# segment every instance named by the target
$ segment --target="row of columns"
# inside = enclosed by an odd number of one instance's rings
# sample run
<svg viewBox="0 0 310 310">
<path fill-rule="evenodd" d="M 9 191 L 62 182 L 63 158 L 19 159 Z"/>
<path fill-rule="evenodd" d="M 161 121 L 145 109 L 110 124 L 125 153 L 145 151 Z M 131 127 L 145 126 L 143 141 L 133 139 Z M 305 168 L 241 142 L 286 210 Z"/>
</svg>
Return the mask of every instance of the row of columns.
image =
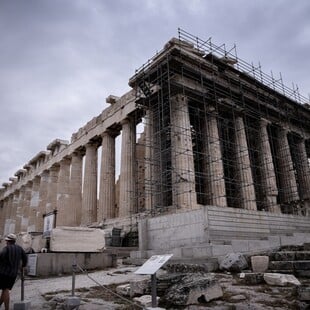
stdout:
<svg viewBox="0 0 310 310">
<path fill-rule="evenodd" d="M 85 146 L 85 153 L 84 162 L 81 151 L 76 151 L 65 157 L 58 163 L 54 165 L 49 169 L 44 171 L 5 199 L 0 208 L 0 227 L 5 227 L 3 233 L 26 231 L 30 232 L 43 230 L 43 215 L 57 210 L 57 226 L 84 226 L 101 223 L 106 219 L 117 217 L 127 217 L 136 211 L 134 201 L 135 181 L 135 157 L 136 135 L 136 125 L 133 118 L 129 117 L 122 121 L 122 142 L 119 185 L 120 191 L 118 210 L 116 210 L 115 183 L 115 139 L 119 132 L 107 129 L 101 136 L 101 144 L 102 148 L 99 191 L 98 195 L 98 140 L 88 142 Z"/>
<path fill-rule="evenodd" d="M 42 215 L 57 210 L 57 226 L 83 226 L 102 222 L 106 219 L 117 217 L 125 217 L 137 212 L 136 181 L 136 125 L 132 118 L 127 118 L 122 121 L 122 138 L 118 209 L 116 211 L 115 182 L 115 138 L 119 133 L 108 129 L 101 136 L 102 155 L 99 182 L 99 195 L 97 195 L 98 185 L 98 140 L 88 142 L 85 147 L 84 173 L 83 169 L 83 156 L 78 150 L 63 158 L 60 162 L 43 172 L 4 200 L 0 209 L 0 221 L 6 232 L 31 231 L 42 230 L 43 223 Z M 259 165 L 261 180 L 261 190 L 265 209 L 271 212 L 280 212 L 278 196 L 282 202 L 310 200 L 310 170 L 304 140 L 300 139 L 295 150 L 298 165 L 293 164 L 288 138 L 288 129 L 283 127 L 279 128 L 275 145 L 278 159 L 277 168 L 280 173 L 277 178 L 270 140 L 267 132 L 268 120 L 260 119 L 257 140 Z M 186 210 L 198 207 L 197 200 L 195 162 L 193 150 L 192 129 L 188 106 L 188 98 L 183 95 L 176 95 L 170 99 L 171 114 L 170 121 L 170 133 L 172 205 L 182 210 Z M 227 207 L 227 199 L 222 147 L 220 141 L 218 118 L 215 108 L 209 105 L 203 125 L 203 152 L 205 156 L 203 163 L 203 169 L 206 179 L 204 184 L 207 195 L 207 204 L 222 207 Z M 236 114 L 234 125 L 236 185 L 241 209 L 257 210 L 257 200 L 246 129 L 242 114 Z M 159 185 L 161 178 L 160 164 L 155 160 L 158 144 L 158 138 L 155 134 L 154 111 L 148 110 L 146 115 L 147 125 L 145 129 L 146 139 L 145 156 L 145 210 L 151 210 L 159 204 L 161 192 Z"/>
<path fill-rule="evenodd" d="M 270 140 L 267 129 L 269 122 L 262 118 L 259 122 L 257 138 L 259 170 L 261 179 L 260 190 L 263 199 L 262 203 L 265 210 L 276 213 L 281 212 L 279 201 L 285 204 L 302 200 L 310 207 L 310 169 L 305 144 L 305 140 L 300 138 L 296 150 L 298 165 L 294 165 L 288 139 L 288 128 L 279 128 L 275 146 L 277 154 L 277 165 L 278 182 L 276 175 L 276 169 L 272 152 Z M 192 141 L 192 127 L 190 121 L 188 105 L 188 99 L 182 95 L 178 95 L 170 99 L 171 111 L 170 121 L 171 125 L 171 167 L 172 189 L 172 203 L 175 207 L 183 209 L 192 209 L 197 207 L 197 195 L 195 187 L 195 166 Z M 227 206 L 227 198 L 225 184 L 225 175 L 217 114 L 214 107 L 208 105 L 203 128 L 203 152 L 205 156 L 204 161 L 203 173 L 205 177 L 205 192 L 207 196 L 207 204 L 222 207 Z M 239 111 L 234 117 L 234 154 L 235 178 L 235 186 L 238 197 L 238 207 L 249 210 L 257 210 L 257 199 L 249 147 L 243 115 Z M 146 180 L 151 180 L 146 183 L 146 209 L 150 209 L 159 204 L 157 200 L 152 199 L 152 192 L 156 192 L 156 185 L 159 181 L 158 177 L 160 166 L 157 154 L 155 154 L 157 142 L 154 138 L 154 111 L 148 111 L 147 120 L 146 136 L 148 141 L 146 151 Z M 157 156 L 157 164 L 155 158 Z"/>
</svg>

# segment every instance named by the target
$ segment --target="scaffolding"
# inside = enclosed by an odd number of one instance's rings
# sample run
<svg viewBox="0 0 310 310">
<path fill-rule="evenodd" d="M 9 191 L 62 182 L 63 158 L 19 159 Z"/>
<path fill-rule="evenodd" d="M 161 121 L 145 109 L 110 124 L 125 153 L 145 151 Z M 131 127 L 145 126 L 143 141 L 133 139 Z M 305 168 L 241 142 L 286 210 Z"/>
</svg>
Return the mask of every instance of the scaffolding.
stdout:
<svg viewBox="0 0 310 310">
<path fill-rule="evenodd" d="M 155 215 L 168 212 L 174 212 L 182 207 L 175 202 L 175 197 L 185 192 L 196 197 L 188 201 L 193 204 L 187 207 L 194 209 L 199 205 L 217 204 L 221 206 L 240 208 L 244 205 L 242 191 L 252 189 L 253 193 L 248 197 L 249 209 L 253 209 L 251 203 L 255 204 L 255 209 L 270 211 L 280 208 L 283 213 L 296 214 L 305 214 L 305 202 L 309 202 L 309 189 L 302 183 L 305 164 L 309 167 L 310 147 L 310 119 L 309 100 L 300 94 L 297 85 L 291 89 L 284 85 L 281 74 L 279 80 L 261 71 L 261 65 L 255 66 L 244 61 L 237 56 L 236 46 L 226 51 L 225 44 L 218 46 L 211 42 L 211 38 L 202 40 L 179 28 L 178 38 L 173 40 L 174 48 L 169 49 L 169 44 L 141 67 L 131 79 L 130 84 L 136 91 L 136 102 L 141 110 L 145 130 L 138 143 L 141 148 L 137 155 L 138 178 L 137 183 L 138 211 L 145 211 Z M 281 128 L 284 123 L 287 131 L 287 144 L 283 146 Z M 267 136 L 271 154 L 270 159 L 263 154 Z M 182 119 L 189 115 L 190 126 L 186 126 L 186 118 L 183 125 L 175 122 L 176 117 Z M 249 174 L 243 176 L 243 184 L 247 189 L 241 188 L 240 179 L 243 172 L 236 168 L 237 164 Z M 183 160 L 182 170 L 175 171 L 175 166 Z M 191 153 L 193 157 L 193 168 L 186 164 L 191 161 Z M 207 119 L 211 125 L 216 119 L 216 127 L 209 127 Z M 276 184 L 275 188 L 270 189 L 273 178 Z M 289 169 L 292 173 L 291 177 L 284 175 Z M 186 103 L 180 101 L 179 95 L 184 96 Z M 305 150 L 301 150 L 300 141 L 304 142 Z M 240 141 L 246 139 L 247 149 Z M 262 129 L 262 120 L 267 121 Z M 179 186 L 184 181 L 187 186 Z M 217 169 L 221 164 L 223 171 Z M 266 187 L 269 191 L 266 199 Z M 290 162 L 293 167 L 286 167 Z M 178 142 L 178 148 L 173 146 Z M 261 137 L 264 132 L 266 137 Z"/>
</svg>

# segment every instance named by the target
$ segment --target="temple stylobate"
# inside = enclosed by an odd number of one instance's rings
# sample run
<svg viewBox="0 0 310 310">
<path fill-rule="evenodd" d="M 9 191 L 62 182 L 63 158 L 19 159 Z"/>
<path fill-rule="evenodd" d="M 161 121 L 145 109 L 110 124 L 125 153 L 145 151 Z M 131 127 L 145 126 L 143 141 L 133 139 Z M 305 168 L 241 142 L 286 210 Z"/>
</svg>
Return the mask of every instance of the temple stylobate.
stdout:
<svg viewBox="0 0 310 310">
<path fill-rule="evenodd" d="M 70 142 L 58 139 L 50 143 L 45 150 L 37 154 L 0 189 L 0 220 L 1 234 L 43 231 L 43 216 L 52 212 L 56 214 L 55 226 L 84 226 L 104 228 L 108 226 L 132 226 L 136 229 L 139 222 L 140 235 L 145 227 L 138 221 L 174 214 L 182 214 L 189 217 L 203 209 L 218 215 L 208 215 L 208 238 L 199 234 L 201 243 L 226 232 L 220 226 L 212 227 L 212 219 L 229 214 L 221 226 L 229 225 L 228 217 L 245 215 L 253 219 L 260 214 L 279 222 L 277 233 L 282 231 L 281 221 L 302 221 L 304 230 L 309 233 L 310 197 L 310 106 L 306 99 L 277 81 L 249 65 L 210 41 L 202 41 L 181 30 L 178 38 L 171 39 L 148 63 L 141 67 L 129 81 L 132 90 L 120 97 L 110 95 L 106 101 L 111 105 L 73 134 Z M 116 162 L 116 139 L 121 139 L 120 162 Z M 146 249 L 154 249 L 158 245 L 149 243 Z M 143 133 L 137 134 L 137 126 L 144 127 Z M 244 226 L 235 232 L 246 231 Z"/>
</svg>

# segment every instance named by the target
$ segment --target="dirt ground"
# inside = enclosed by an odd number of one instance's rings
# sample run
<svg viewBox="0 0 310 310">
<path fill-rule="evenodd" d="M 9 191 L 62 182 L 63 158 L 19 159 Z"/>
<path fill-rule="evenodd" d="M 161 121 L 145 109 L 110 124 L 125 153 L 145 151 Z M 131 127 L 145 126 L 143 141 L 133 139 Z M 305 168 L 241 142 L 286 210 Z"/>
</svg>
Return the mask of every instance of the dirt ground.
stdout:
<svg viewBox="0 0 310 310">
<path fill-rule="evenodd" d="M 298 298 L 298 289 L 294 286 L 270 286 L 266 284 L 246 285 L 238 274 L 222 273 L 214 273 L 215 280 L 219 283 L 223 290 L 223 297 L 205 304 L 202 299 L 200 304 L 185 306 L 181 307 L 169 306 L 159 301 L 159 306 L 168 309 L 177 309 L 198 310 L 202 309 L 225 310 L 283 310 L 287 309 L 298 310 L 310 309 L 310 305 L 301 302 Z M 121 284 L 128 283 L 132 280 L 136 280 L 148 277 L 139 275 L 132 273 L 138 268 L 133 266 L 103 271 L 94 272 L 89 275 L 98 283 L 95 283 L 85 275 L 77 275 L 75 295 L 79 297 L 81 301 L 80 310 L 111 310 L 115 309 L 128 310 L 136 310 L 144 308 L 140 305 L 134 305 L 133 300 L 115 295 L 116 287 Z M 67 297 L 71 295 L 72 281 L 72 277 L 68 276 L 62 276 L 58 277 L 45 279 L 28 279 L 25 283 L 25 300 L 31 301 L 31 310 L 54 309 L 59 310 L 64 308 L 64 303 Z M 12 310 L 14 302 L 18 301 L 20 286 L 19 280 L 12 291 Z M 303 285 L 310 285 L 310 279 L 299 279 Z"/>
</svg>

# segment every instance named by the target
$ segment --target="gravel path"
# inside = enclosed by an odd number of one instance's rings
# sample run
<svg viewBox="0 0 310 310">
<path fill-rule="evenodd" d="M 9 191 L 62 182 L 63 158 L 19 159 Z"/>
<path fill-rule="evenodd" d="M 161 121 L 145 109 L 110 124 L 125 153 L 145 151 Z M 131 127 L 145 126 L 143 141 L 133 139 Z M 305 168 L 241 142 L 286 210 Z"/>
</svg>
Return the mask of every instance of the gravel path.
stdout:
<svg viewBox="0 0 310 310">
<path fill-rule="evenodd" d="M 43 305 L 47 302 L 43 296 L 50 293 L 57 294 L 71 295 L 72 285 L 72 276 L 60 276 L 57 277 L 41 279 L 33 278 L 26 278 L 25 282 L 24 291 L 25 301 L 30 301 L 32 310 L 44 309 Z M 133 273 L 138 267 L 119 267 L 116 269 L 112 269 L 88 273 L 92 278 L 102 285 L 118 284 L 145 278 L 147 276 L 137 275 Z M 76 289 L 93 287 L 98 285 L 85 274 L 76 274 L 75 287 Z M 16 302 L 20 302 L 21 298 L 21 282 L 19 278 L 11 291 L 11 309 L 13 309 L 13 304 Z M 89 303 L 88 307 L 81 307 L 87 309 L 96 309 L 95 305 L 90 305 Z M 101 304 L 101 309 L 103 309 Z"/>
</svg>

